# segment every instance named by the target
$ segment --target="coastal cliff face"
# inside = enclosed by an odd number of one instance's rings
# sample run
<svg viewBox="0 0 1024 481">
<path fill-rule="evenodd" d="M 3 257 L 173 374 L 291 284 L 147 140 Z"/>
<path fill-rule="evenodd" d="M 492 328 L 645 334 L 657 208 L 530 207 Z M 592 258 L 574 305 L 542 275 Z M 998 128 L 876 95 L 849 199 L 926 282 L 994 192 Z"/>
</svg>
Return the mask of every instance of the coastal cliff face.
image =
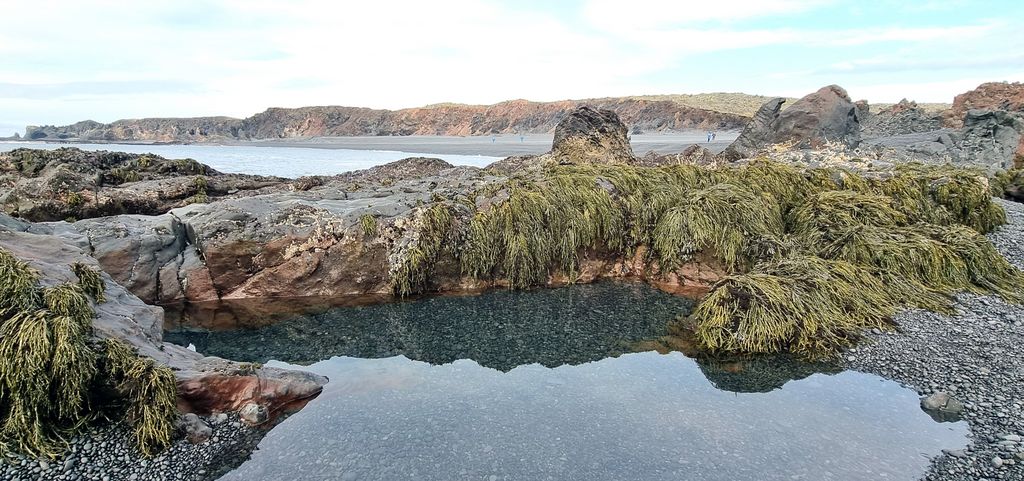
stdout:
<svg viewBox="0 0 1024 481">
<path fill-rule="evenodd" d="M 379 136 L 432 135 L 461 136 L 551 132 L 566 115 L 583 105 L 613 111 L 636 131 L 656 131 L 690 129 L 738 129 L 748 121 L 747 117 L 686 106 L 669 100 L 654 100 L 612 98 L 606 99 L 537 102 L 514 100 L 486 106 L 447 104 L 391 111 L 356 107 L 326 106 L 291 108 L 272 108 L 245 119 L 235 119 L 226 117 L 133 119 L 104 124 L 92 121 L 85 121 L 66 126 L 31 126 L 26 129 L 25 140 L 74 140 L 172 142 L 192 142 L 373 135 Z"/>
</svg>

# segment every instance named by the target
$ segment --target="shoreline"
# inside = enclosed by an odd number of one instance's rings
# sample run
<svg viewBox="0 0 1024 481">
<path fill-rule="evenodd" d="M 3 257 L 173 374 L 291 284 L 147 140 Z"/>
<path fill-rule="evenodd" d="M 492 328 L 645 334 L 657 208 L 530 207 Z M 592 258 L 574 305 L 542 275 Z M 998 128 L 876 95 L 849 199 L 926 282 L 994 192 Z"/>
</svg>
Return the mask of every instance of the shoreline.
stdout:
<svg viewBox="0 0 1024 481">
<path fill-rule="evenodd" d="M 1024 306 L 1010 303 L 996 296 L 959 293 L 955 299 L 956 314 L 947 315 L 921 310 L 909 310 L 895 315 L 896 332 L 867 332 L 861 343 L 843 353 L 845 368 L 874 374 L 900 383 L 924 396 L 940 392 L 947 393 L 964 405 L 963 418 L 968 422 L 971 443 L 965 449 L 948 451 L 934 459 L 925 480 L 972 481 L 981 479 L 1024 480 L 1024 445 L 1019 441 L 1024 434 L 1024 357 L 1020 356 L 1020 346 L 1024 344 Z M 987 235 L 1002 255 L 1018 268 L 1024 268 L 1024 204 L 1005 200 L 997 200 L 1007 212 L 1007 223 Z"/>
<path fill-rule="evenodd" d="M 84 144 L 148 146 L 227 146 L 358 150 L 373 151 L 394 151 L 415 154 L 456 155 L 475 155 L 493 157 L 505 157 L 517 155 L 537 155 L 545 153 L 551 149 L 553 134 L 526 134 L 521 136 L 509 135 L 479 136 L 376 136 L 322 137 L 297 139 L 232 140 L 228 139 L 200 143 L 176 142 L 114 141 L 92 140 L 48 140 L 44 139 L 26 140 L 3 139 L 2 143 L 37 143 L 73 146 Z M 681 152 L 691 145 L 698 145 L 716 153 L 722 152 L 738 135 L 738 131 L 722 131 L 716 133 L 716 139 L 710 143 L 706 141 L 706 132 L 700 131 L 677 132 L 631 135 L 630 142 L 635 154 L 640 157 L 650 151 L 662 154 L 672 154 Z"/>
</svg>

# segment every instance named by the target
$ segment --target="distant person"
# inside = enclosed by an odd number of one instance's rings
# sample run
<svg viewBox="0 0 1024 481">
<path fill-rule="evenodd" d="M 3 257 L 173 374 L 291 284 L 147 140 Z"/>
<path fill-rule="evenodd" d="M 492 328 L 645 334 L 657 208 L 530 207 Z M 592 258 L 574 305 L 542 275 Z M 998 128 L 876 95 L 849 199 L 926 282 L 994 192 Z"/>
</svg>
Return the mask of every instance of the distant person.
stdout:
<svg viewBox="0 0 1024 481">
<path fill-rule="evenodd" d="M 521 143 L 524 142 L 524 136 L 520 136 L 520 139 Z"/>
<path fill-rule="evenodd" d="M 715 140 L 716 134 L 716 132 L 712 131 L 711 134 L 711 139 L 712 141 Z"/>
<path fill-rule="evenodd" d="M 713 135 L 711 131 L 707 132 L 707 142 L 709 143 L 712 141 Z"/>
<path fill-rule="evenodd" d="M 492 142 L 493 144 L 496 140 L 496 138 L 494 137 L 492 137 Z"/>
</svg>

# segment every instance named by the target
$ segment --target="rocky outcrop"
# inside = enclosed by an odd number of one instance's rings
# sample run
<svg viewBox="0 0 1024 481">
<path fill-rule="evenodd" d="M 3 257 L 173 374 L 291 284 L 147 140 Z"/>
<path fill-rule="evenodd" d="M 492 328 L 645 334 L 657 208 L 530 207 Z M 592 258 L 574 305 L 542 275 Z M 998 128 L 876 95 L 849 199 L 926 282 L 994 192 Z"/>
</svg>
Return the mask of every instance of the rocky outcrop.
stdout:
<svg viewBox="0 0 1024 481">
<path fill-rule="evenodd" d="M 699 145 L 691 145 L 678 154 L 658 154 L 652 151 L 637 160 L 637 165 L 652 167 L 663 165 L 675 165 L 679 164 L 694 165 L 711 165 L 718 162 L 714 153 Z"/>
<path fill-rule="evenodd" d="M 943 129 L 927 132 L 888 136 L 866 139 L 862 144 L 862 151 L 880 159 L 884 158 L 890 161 L 919 161 L 937 163 L 951 163 L 976 167 L 993 172 L 1019 166 L 1024 160 L 1024 116 L 1012 112 L 1000 111 L 970 110 L 965 116 L 962 129 Z"/>
<path fill-rule="evenodd" d="M 785 98 L 773 98 L 762 105 L 734 142 L 727 147 L 720 155 L 727 160 L 736 160 L 752 156 L 760 149 L 772 143 L 776 122 L 781 113 Z"/>
<path fill-rule="evenodd" d="M 490 105 L 445 104 L 392 111 L 353 107 L 331 106 L 292 108 L 272 108 L 242 120 L 223 117 L 121 120 L 108 124 L 86 121 L 66 126 L 31 126 L 26 129 L 26 140 L 70 140 L 172 142 L 193 142 L 372 135 L 386 136 L 397 135 L 484 135 L 552 132 L 558 122 L 578 107 L 585 105 L 614 111 L 628 124 L 644 132 L 690 129 L 728 130 L 740 128 L 748 120 L 744 116 L 691 107 L 674 101 L 624 98 L 535 102 L 516 100 Z"/>
<path fill-rule="evenodd" d="M 235 410 L 240 402 L 261 404 L 272 413 L 294 408 L 318 394 L 327 380 L 317 375 L 274 368 L 259 368 L 216 358 L 205 357 L 181 346 L 162 342 L 163 324 L 163 310 L 146 304 L 106 274 L 101 274 L 105 284 L 105 301 L 95 305 L 96 318 L 93 323 L 94 335 L 100 338 L 117 338 L 128 342 L 142 354 L 170 367 L 178 378 L 179 408 L 187 412 L 195 411 L 204 414 L 214 411 Z M 99 263 L 83 249 L 84 241 L 65 225 L 24 223 L 0 213 L 0 246 L 38 271 L 43 282 L 48 285 L 77 280 L 70 267 L 74 262 L 96 267 Z M 248 388 L 259 385 L 263 391 Z"/>
<path fill-rule="evenodd" d="M 855 147 L 860 141 L 860 120 L 858 116 L 858 107 L 853 104 L 845 90 L 835 85 L 830 85 L 804 97 L 793 103 L 789 108 L 782 110 L 783 99 L 777 98 L 766 102 L 736 140 L 721 154 L 724 159 L 732 161 L 752 156 L 760 149 L 772 144 L 791 143 L 798 148 L 810 148 L 819 147 L 829 142 L 836 142 L 849 147 Z"/>
<path fill-rule="evenodd" d="M 991 82 L 982 84 L 975 89 L 956 96 L 951 109 L 944 113 L 944 123 L 946 127 L 955 128 L 963 127 L 965 123 L 965 117 L 970 110 L 979 110 L 1018 112 L 1024 112 L 1024 83 L 1014 82 Z"/>
<path fill-rule="evenodd" d="M 197 118 L 155 118 L 119 120 L 109 124 L 105 124 L 89 120 L 66 126 L 27 126 L 24 138 L 28 140 L 56 140 L 182 142 L 186 143 L 210 141 L 238 138 L 242 122 L 238 119 L 227 117 L 201 117 Z"/>
<path fill-rule="evenodd" d="M 156 155 L 100 151 L 90 152 L 74 148 L 51 150 L 18 149 L 0 154 L 0 207 L 5 213 L 34 221 L 49 221 L 65 219 L 79 219 L 122 214 L 162 214 L 175 207 L 230 196 L 242 195 L 258 189 L 281 184 L 284 180 L 278 178 L 236 174 L 224 174 L 190 159 L 165 159 Z"/>
<path fill-rule="evenodd" d="M 867 117 L 861 116 L 863 126 L 862 137 L 874 137 L 911 134 L 939 130 L 943 124 L 941 115 L 927 112 L 915 102 L 904 99 L 900 102 Z"/>
<path fill-rule="evenodd" d="M 632 164 L 635 159 L 629 141 L 627 128 L 615 113 L 609 110 L 599 110 L 584 106 L 575 110 L 567 116 L 556 126 L 551 154 L 562 163 L 585 164 Z"/>
</svg>

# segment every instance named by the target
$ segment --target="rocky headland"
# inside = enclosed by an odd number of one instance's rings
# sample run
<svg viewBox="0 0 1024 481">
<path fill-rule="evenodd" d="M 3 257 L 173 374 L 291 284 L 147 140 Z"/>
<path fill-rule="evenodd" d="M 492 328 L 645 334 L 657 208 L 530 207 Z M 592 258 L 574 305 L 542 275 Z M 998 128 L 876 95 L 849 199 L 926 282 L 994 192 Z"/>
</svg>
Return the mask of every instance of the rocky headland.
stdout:
<svg viewBox="0 0 1024 481">
<path fill-rule="evenodd" d="M 254 434 L 244 426 L 264 423 L 317 395 L 326 378 L 207 357 L 163 341 L 165 304 L 181 312 L 175 327 L 213 329 L 241 326 L 281 304 L 329 302 L 388 302 L 412 295 L 560 285 L 604 278 L 630 278 L 702 300 L 693 314 L 672 328 L 707 351 L 722 355 L 788 352 L 812 358 L 844 356 L 852 365 L 905 381 L 924 394 L 966 389 L 977 449 L 948 456 L 969 459 L 971 468 L 943 458 L 933 469 L 965 476 L 979 473 L 1003 479 L 1019 474 L 1019 443 L 985 447 L 983 436 L 1016 436 L 1023 430 L 1019 424 L 984 421 L 1019 412 L 1017 383 L 982 401 L 958 378 L 940 374 L 943 364 L 903 375 L 900 368 L 932 350 L 905 351 L 904 357 L 883 361 L 907 339 L 931 339 L 966 318 L 954 308 L 968 301 L 973 315 L 1000 322 L 1014 311 L 997 302 L 995 315 L 957 292 L 1017 303 L 1022 299 L 1017 206 L 994 200 L 992 194 L 1019 192 L 1018 175 L 987 176 L 1020 164 L 1021 116 L 1015 111 L 970 109 L 964 113 L 963 126 L 933 130 L 935 119 L 905 102 L 871 116 L 868 105 L 853 103 L 842 88 L 830 85 L 783 108 L 786 99 L 769 99 L 727 151 L 718 157 L 696 147 L 676 155 L 635 156 L 628 145 L 629 126 L 613 111 L 599 106 L 574 108 L 551 127 L 556 139 L 549 154 L 508 158 L 487 168 L 455 167 L 437 159 L 412 158 L 362 171 L 290 180 L 218 173 L 198 163 L 116 153 L 20 150 L 1 156 L 0 249 L 38 273 L 42 287 L 82 283 L 79 264 L 100 273 L 103 291 L 91 291 L 91 338 L 123 340 L 138 354 L 172 370 L 178 411 L 200 415 L 182 417 L 162 472 L 178 472 L 183 479 L 211 479 L 216 463 L 187 442 L 251 447 Z M 153 471 L 134 471 L 118 458 L 138 456 L 133 446 L 117 442 L 120 431 L 102 429 L 78 436 L 59 463 L 14 456 L 16 465 L 1 472 L 13 480 L 40 475 L 118 479 L 121 474 L 156 477 Z M 940 353 L 960 366 L 985 365 L 980 352 L 966 351 L 963 358 Z M 906 309 L 940 312 L 958 317 L 908 317 Z M 980 460 L 999 450 L 999 464 L 983 468 Z M 1018 340 L 1019 329 L 1008 327 L 1001 335 Z M 977 373 L 970 373 L 967 385 L 983 386 Z M 102 470 L 81 458 L 104 461 Z M 904 142 L 906 135 L 920 135 L 920 141 Z M 865 337 L 879 343 L 857 347 Z"/>
</svg>

